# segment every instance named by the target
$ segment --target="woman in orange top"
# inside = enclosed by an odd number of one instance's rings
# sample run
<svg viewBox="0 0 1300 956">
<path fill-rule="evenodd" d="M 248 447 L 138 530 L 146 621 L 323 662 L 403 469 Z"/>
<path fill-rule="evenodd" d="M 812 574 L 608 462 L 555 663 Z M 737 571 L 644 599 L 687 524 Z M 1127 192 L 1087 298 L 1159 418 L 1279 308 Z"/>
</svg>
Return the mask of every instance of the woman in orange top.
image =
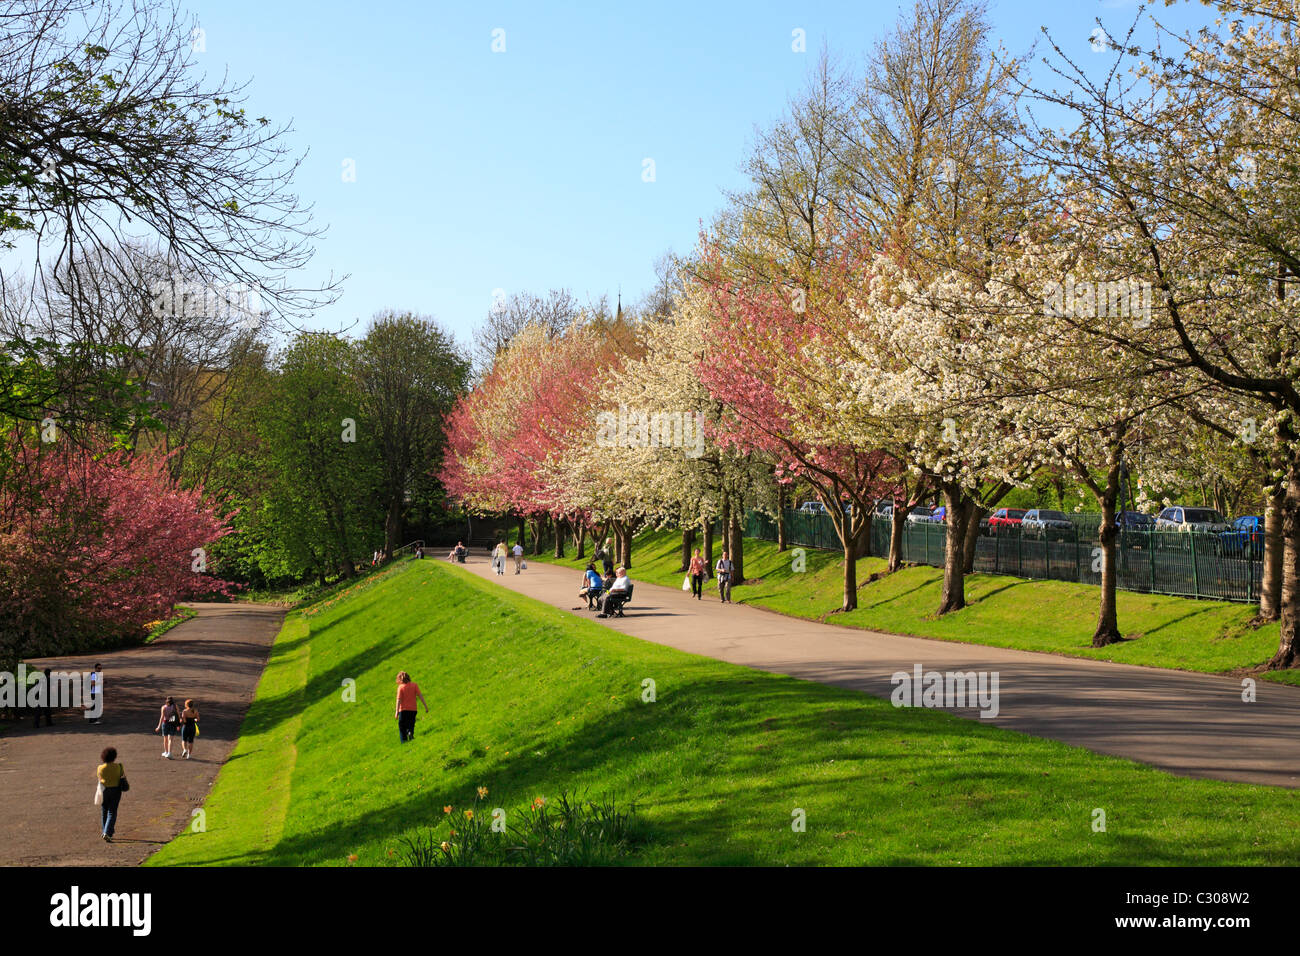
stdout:
<svg viewBox="0 0 1300 956">
<path fill-rule="evenodd" d="M 395 717 L 398 721 L 400 742 L 404 743 L 413 738 L 417 712 L 417 701 L 423 705 L 427 714 L 429 709 L 417 684 L 412 682 L 408 672 L 402 671 L 397 676 L 397 696 Z"/>
<path fill-rule="evenodd" d="M 702 593 L 703 583 L 708 571 L 707 563 L 701 554 L 700 549 L 696 548 L 689 564 L 692 594 L 698 599 L 702 599 Z"/>
</svg>

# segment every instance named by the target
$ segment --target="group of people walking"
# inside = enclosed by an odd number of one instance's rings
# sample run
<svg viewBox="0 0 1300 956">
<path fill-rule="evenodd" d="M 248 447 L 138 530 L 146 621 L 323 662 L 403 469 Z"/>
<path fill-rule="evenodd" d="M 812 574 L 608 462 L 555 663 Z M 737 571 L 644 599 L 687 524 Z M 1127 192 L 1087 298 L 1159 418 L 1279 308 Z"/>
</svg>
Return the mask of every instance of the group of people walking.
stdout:
<svg viewBox="0 0 1300 956">
<path fill-rule="evenodd" d="M 115 831 L 122 794 L 129 789 L 124 766 L 118 759 L 118 750 L 110 745 L 102 750 L 96 772 L 96 787 L 95 802 L 101 808 L 101 837 L 106 842 L 112 842 Z M 193 755 L 195 741 L 199 733 L 199 712 L 193 699 L 186 699 L 182 705 L 168 695 L 160 709 L 158 721 L 153 731 L 163 737 L 162 757 L 172 759 L 175 738 L 180 737 L 183 759 L 190 759 Z"/>
<path fill-rule="evenodd" d="M 521 542 L 517 540 L 513 548 L 508 548 L 506 542 L 502 541 L 497 544 L 492 553 L 492 567 L 498 575 L 504 575 L 508 556 L 513 558 L 515 573 L 520 574 L 527 566 L 524 556 L 524 549 Z"/>
<path fill-rule="evenodd" d="M 731 603 L 731 590 L 734 565 L 727 552 L 723 551 L 720 558 L 716 563 L 714 570 L 722 603 Z M 701 600 L 704 582 L 708 574 L 708 564 L 697 547 L 689 563 L 688 576 L 691 591 L 696 600 Z"/>
</svg>

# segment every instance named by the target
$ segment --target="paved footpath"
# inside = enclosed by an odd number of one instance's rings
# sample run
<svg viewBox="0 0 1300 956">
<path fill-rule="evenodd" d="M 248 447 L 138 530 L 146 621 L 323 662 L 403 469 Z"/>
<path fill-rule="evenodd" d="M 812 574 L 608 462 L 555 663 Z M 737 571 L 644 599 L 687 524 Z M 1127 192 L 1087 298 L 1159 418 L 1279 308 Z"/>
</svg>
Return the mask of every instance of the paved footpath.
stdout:
<svg viewBox="0 0 1300 956">
<path fill-rule="evenodd" d="M 0 865 L 136 865 L 191 823 L 191 810 L 201 805 L 234 743 L 284 615 L 283 609 L 262 604 L 197 604 L 198 616 L 174 628 L 150 645 L 88 656 L 41 659 L 38 663 L 53 669 L 89 671 L 97 661 L 103 665 L 105 706 L 102 721 L 92 724 L 76 711 L 55 712 L 53 726 L 36 729 L 28 722 L 7 725 L 0 739 Z M 102 748 L 115 745 L 132 788 L 122 798 L 115 841 L 109 845 L 100 839 L 100 807 L 94 806 L 95 772 Z M 192 760 L 181 759 L 179 737 L 174 745 L 175 760 L 162 759 L 161 736 L 153 733 L 166 695 L 182 700 L 193 697 L 202 717 Z"/>
<path fill-rule="evenodd" d="M 894 687 L 890 675 L 921 665 L 927 671 L 995 671 L 999 673 L 1000 713 L 985 723 L 1144 762 L 1176 774 L 1300 788 L 1300 688 L 1257 680 L 1257 701 L 1243 703 L 1241 679 L 1088 660 L 1047 654 L 892 635 L 795 619 L 746 605 L 721 605 L 715 588 L 699 601 L 681 590 L 635 581 L 635 595 L 625 617 L 597 621 L 634 637 L 740 665 L 849 688 L 888 698 Z M 474 556 L 464 570 L 578 615 L 595 617 L 577 597 L 579 571 L 535 562 L 519 575 L 494 576 L 487 559 Z M 980 719 L 975 709 L 950 709 L 961 716 Z"/>
</svg>

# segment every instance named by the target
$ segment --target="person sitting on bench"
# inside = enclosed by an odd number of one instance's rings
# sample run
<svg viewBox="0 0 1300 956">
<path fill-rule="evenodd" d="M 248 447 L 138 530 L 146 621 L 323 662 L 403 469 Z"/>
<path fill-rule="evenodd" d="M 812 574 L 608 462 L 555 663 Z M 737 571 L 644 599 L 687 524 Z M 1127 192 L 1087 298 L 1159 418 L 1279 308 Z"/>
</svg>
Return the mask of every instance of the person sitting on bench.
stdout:
<svg viewBox="0 0 1300 956">
<path fill-rule="evenodd" d="M 584 573 L 582 587 L 578 596 L 586 599 L 588 609 L 595 607 L 604 590 L 604 583 L 600 576 L 595 570 L 594 563 L 589 563 Z"/>
<path fill-rule="evenodd" d="M 620 567 L 616 571 L 616 576 L 615 580 L 608 590 L 601 604 L 601 612 L 597 617 L 608 617 L 615 613 L 622 615 L 622 606 L 630 597 L 632 582 L 627 576 L 625 569 Z"/>
</svg>

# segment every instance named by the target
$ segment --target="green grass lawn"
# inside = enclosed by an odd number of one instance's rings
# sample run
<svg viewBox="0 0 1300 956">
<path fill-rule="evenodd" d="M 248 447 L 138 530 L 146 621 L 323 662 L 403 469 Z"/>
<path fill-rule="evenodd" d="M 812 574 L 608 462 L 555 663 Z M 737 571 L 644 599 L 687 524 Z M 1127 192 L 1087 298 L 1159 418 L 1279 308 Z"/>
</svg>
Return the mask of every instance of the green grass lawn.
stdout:
<svg viewBox="0 0 1300 956">
<path fill-rule="evenodd" d="M 698 657 L 633 638 L 526 598 L 441 561 L 408 561 L 288 615 L 231 758 L 206 802 L 206 832 L 183 834 L 149 859 L 149 864 L 397 865 L 401 838 L 444 820 L 443 806 L 466 807 L 478 786 L 488 787 L 487 807 L 514 808 L 567 789 L 637 801 L 648 841 L 632 859 L 643 864 L 1290 864 L 1300 857 L 1300 791 L 1178 778 L 1152 768 L 932 711 L 895 708 L 886 700 Z M 414 743 L 399 745 L 393 716 L 394 674 L 410 670 L 434 709 L 420 718 Z M 1093 810 L 1106 811 L 1106 832 L 1093 832 Z M 796 808 L 806 812 L 806 833 L 791 830 Z M 645 679 L 655 680 L 656 701 L 642 701 Z M 342 684 L 355 680 L 355 703 L 344 702 Z"/>
<path fill-rule="evenodd" d="M 943 570 L 925 566 L 909 567 L 866 584 L 871 574 L 884 571 L 885 561 L 871 557 L 858 560 L 859 606 L 854 612 L 831 614 L 842 605 L 842 556 L 834 552 L 805 550 L 806 571 L 792 571 L 792 551 L 778 552 L 773 542 L 745 539 L 745 574 L 756 581 L 734 589 L 734 600 L 794 616 L 884 632 L 1053 653 L 1133 664 L 1216 673 L 1258 668 L 1277 652 L 1279 625 L 1249 626 L 1255 606 L 1118 591 L 1118 616 L 1125 642 L 1098 650 L 1090 646 L 1098 612 L 1099 590 L 1094 586 L 1055 581 L 1033 581 L 1014 577 L 978 574 L 967 577 L 967 609 L 939 618 L 934 614 L 940 603 Z M 684 575 L 680 570 L 680 531 L 644 533 L 634 541 L 632 578 L 680 588 Z M 1300 685 L 1300 670 L 1259 674 L 1267 678 Z M 571 548 L 567 560 L 540 559 L 578 567 Z M 707 595 L 716 601 L 716 589 Z"/>
</svg>

